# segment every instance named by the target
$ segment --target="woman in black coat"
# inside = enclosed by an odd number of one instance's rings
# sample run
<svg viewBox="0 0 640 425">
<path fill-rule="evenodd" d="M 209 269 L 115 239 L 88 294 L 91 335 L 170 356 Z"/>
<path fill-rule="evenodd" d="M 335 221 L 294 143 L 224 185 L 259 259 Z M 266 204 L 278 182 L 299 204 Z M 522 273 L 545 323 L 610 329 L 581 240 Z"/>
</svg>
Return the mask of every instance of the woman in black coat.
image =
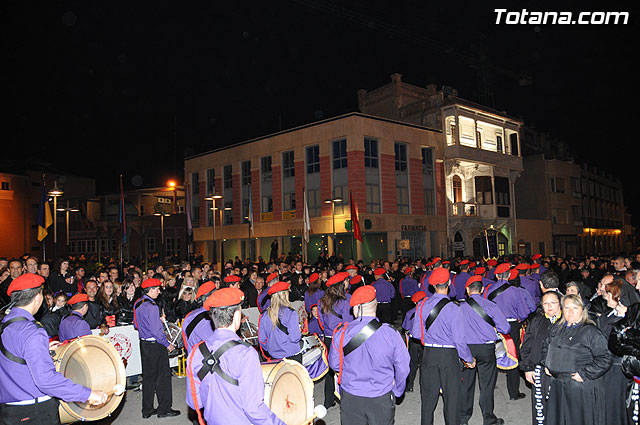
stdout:
<svg viewBox="0 0 640 425">
<path fill-rule="evenodd" d="M 136 287 L 132 279 L 128 278 L 124 280 L 122 287 L 122 291 L 120 295 L 117 299 L 119 310 L 116 319 L 117 326 L 130 325 L 134 323 L 133 308 L 134 302 L 137 300 L 136 295 Z"/>
<path fill-rule="evenodd" d="M 72 294 L 77 292 L 77 286 L 73 282 L 74 279 L 69 270 L 69 261 L 62 258 L 57 260 L 54 271 L 49 278 L 49 285 L 52 292 L 55 293 L 62 292 L 68 294 Z"/>
</svg>

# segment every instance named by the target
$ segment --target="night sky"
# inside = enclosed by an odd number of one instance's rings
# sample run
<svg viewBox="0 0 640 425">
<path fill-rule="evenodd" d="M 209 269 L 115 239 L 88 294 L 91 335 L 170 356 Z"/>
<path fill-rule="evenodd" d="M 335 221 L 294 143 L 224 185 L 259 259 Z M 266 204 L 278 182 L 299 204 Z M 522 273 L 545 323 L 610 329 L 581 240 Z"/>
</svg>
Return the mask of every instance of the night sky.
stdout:
<svg viewBox="0 0 640 425">
<path fill-rule="evenodd" d="M 497 110 L 504 110 L 540 130 L 548 131 L 575 149 L 579 157 L 620 176 L 625 185 L 625 200 L 640 216 L 640 195 L 636 181 L 636 106 L 630 102 L 638 97 L 637 75 L 638 33 L 633 7 L 621 2 L 473 2 L 361 0 L 339 2 L 316 0 L 221 2 L 136 1 L 118 2 L 41 2 L 37 4 L 20 0 L 2 2 L 1 13 L 3 159 L 34 157 L 48 159 L 59 168 L 98 179 L 98 192 L 117 191 L 118 174 L 124 172 L 126 185 L 131 186 L 132 176 L 141 175 L 144 185 L 163 185 L 168 177 L 182 176 L 182 157 L 357 109 L 357 89 L 374 89 L 389 82 L 391 73 L 401 73 L 405 82 L 421 86 L 431 83 L 456 87 L 463 98 L 479 101 L 477 59 L 484 50 L 491 66 L 487 81 Z M 605 26 L 495 25 L 495 8 L 559 11 L 630 11 L 630 24 Z M 519 74 L 530 75 L 533 84 L 521 86 Z"/>
</svg>

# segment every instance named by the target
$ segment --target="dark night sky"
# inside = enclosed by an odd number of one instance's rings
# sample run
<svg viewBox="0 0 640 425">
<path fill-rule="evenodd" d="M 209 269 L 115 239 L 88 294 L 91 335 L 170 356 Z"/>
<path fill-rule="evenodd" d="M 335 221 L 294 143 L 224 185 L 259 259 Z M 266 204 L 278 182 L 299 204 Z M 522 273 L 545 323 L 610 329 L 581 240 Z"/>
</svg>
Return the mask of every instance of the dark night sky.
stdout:
<svg viewBox="0 0 640 425">
<path fill-rule="evenodd" d="M 579 155 L 606 170 L 618 173 L 625 185 L 626 202 L 640 213 L 640 197 L 634 177 L 636 161 L 630 153 L 636 144 L 634 99 L 639 95 L 632 61 L 639 49 L 635 10 L 621 2 L 473 2 L 362 0 L 347 1 L 289 0 L 230 2 L 165 2 L 45 2 L 35 5 L 21 0 L 1 3 L 3 114 L 3 158 L 43 157 L 74 173 L 98 178 L 98 191 L 115 191 L 119 173 L 124 171 L 126 184 L 134 174 L 143 176 L 145 185 L 160 185 L 169 177 L 181 174 L 182 155 L 195 153 L 357 109 L 356 89 L 373 89 L 389 82 L 391 73 L 401 73 L 405 82 L 423 86 L 430 83 L 456 87 L 462 97 L 477 101 L 477 76 L 475 70 L 457 58 L 460 52 L 474 53 L 482 40 L 491 64 L 533 77 L 533 85 L 521 87 L 516 80 L 495 72 L 489 77 L 497 108 L 551 133 L 576 149 Z M 627 26 L 496 26 L 494 8 L 517 10 L 630 11 L 631 19 Z"/>
</svg>

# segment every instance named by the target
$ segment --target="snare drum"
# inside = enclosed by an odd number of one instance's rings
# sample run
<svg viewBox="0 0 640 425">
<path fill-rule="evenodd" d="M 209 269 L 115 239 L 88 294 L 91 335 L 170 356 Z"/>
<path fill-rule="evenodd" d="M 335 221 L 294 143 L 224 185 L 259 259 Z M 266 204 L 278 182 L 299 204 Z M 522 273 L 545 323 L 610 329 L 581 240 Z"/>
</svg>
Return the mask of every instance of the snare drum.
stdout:
<svg viewBox="0 0 640 425">
<path fill-rule="evenodd" d="M 279 362 L 267 363 L 262 364 L 263 377 L 265 386 L 264 395 L 265 404 L 282 420 L 288 425 L 298 425 L 314 415 L 314 404 L 313 395 L 314 385 L 305 367 L 294 361 L 285 359 Z"/>
<path fill-rule="evenodd" d="M 174 350 L 168 353 L 169 358 L 173 358 L 178 356 L 181 354 L 184 343 L 180 326 L 169 322 L 165 322 L 164 331 L 166 337 L 168 342 L 174 346 Z"/>
<path fill-rule="evenodd" d="M 126 383 L 125 368 L 120 355 L 112 344 L 99 336 L 90 335 L 79 338 L 70 343 L 56 347 L 52 356 L 57 371 L 75 383 L 89 388 L 106 392 L 111 392 L 116 384 L 125 389 Z M 112 394 L 104 405 L 96 406 L 91 406 L 87 403 L 69 402 L 60 401 L 59 413 L 61 423 L 71 423 L 79 421 L 96 421 L 111 415 L 122 401 L 124 394 L 117 396 Z"/>
</svg>

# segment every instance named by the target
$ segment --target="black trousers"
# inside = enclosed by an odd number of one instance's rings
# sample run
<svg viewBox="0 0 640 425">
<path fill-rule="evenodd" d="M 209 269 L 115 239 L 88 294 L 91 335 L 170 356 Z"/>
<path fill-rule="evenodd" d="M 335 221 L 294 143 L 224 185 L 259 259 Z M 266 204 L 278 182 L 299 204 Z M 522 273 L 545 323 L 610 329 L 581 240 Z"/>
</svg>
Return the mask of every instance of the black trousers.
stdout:
<svg viewBox="0 0 640 425">
<path fill-rule="evenodd" d="M 476 376 L 476 372 L 479 380 L 479 392 L 480 390 L 479 402 L 483 417 L 483 425 L 494 425 L 497 419 L 494 413 L 494 391 L 498 373 L 496 365 L 495 348 L 495 344 L 467 344 L 476 361 L 476 367 L 472 369 L 465 368 L 462 373 L 463 384 L 462 395 L 461 423 L 467 423 L 472 416 L 473 410 Z"/>
<path fill-rule="evenodd" d="M 424 348 L 420 340 L 413 338 L 409 338 L 408 348 L 410 356 L 410 370 L 409 374 L 407 378 L 406 389 L 413 389 L 414 383 L 418 368 L 422 361 Z"/>
<path fill-rule="evenodd" d="M 325 382 L 324 385 L 324 406 L 329 407 L 335 403 L 336 396 L 335 395 L 335 372 L 330 368 L 328 368 L 328 372 L 324 377 Z M 327 357 L 332 347 L 332 338 L 328 336 L 324 336 L 324 342 L 327 348 Z"/>
<path fill-rule="evenodd" d="M 401 315 L 401 319 L 404 320 L 406 313 L 414 307 L 414 304 L 412 300 L 411 302 L 411 297 L 405 297 L 401 299 L 400 304 Z"/>
<path fill-rule="evenodd" d="M 0 424 L 3 425 L 47 425 L 60 424 L 59 411 L 59 403 L 57 399 L 53 398 L 43 402 L 28 405 L 14 406 L 12 405 L 0 404 Z"/>
<path fill-rule="evenodd" d="M 377 316 L 382 323 L 389 323 L 389 324 L 393 322 L 393 315 L 394 317 L 392 302 L 387 303 L 382 303 L 378 304 L 377 311 Z"/>
<path fill-rule="evenodd" d="M 345 391 L 341 391 L 341 402 L 340 406 L 341 420 L 341 425 L 390 425 L 394 424 L 395 408 L 395 397 L 392 392 L 383 395 L 378 397 L 363 397 L 350 394 Z"/>
<path fill-rule="evenodd" d="M 516 397 L 520 392 L 519 388 L 520 382 L 520 375 L 519 368 L 515 368 L 510 370 L 506 371 L 506 375 L 507 389 L 510 397 Z M 518 359 L 520 359 L 520 353 L 521 337 L 520 339 L 521 323 L 518 321 L 512 321 L 514 322 L 509 322 L 511 326 L 510 335 L 515 345 Z"/>
<path fill-rule="evenodd" d="M 154 393 L 157 397 L 158 403 L 157 413 L 162 414 L 166 413 L 172 409 L 172 398 L 171 371 L 169 365 L 168 351 L 164 346 L 156 342 L 140 340 L 140 344 L 143 382 L 142 385 L 142 415 L 152 414 L 154 401 Z"/>
<path fill-rule="evenodd" d="M 420 371 L 421 401 L 422 405 L 421 420 L 421 425 L 433 425 L 434 412 L 438 402 L 439 392 L 442 387 L 445 424 L 450 425 L 460 425 L 461 372 L 461 366 L 456 348 L 445 348 L 425 347 Z"/>
</svg>

